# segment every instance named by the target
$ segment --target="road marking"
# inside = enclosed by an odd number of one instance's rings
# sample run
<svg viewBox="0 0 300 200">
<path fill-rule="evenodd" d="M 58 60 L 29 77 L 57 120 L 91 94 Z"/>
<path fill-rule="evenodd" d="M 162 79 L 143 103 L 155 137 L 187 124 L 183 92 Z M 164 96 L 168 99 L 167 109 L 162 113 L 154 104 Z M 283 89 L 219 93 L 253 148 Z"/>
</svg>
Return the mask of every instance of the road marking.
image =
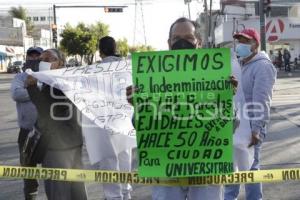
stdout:
<svg viewBox="0 0 300 200">
<path fill-rule="evenodd" d="M 0 86 L 0 90 L 9 90 L 11 86 L 11 83 L 1 83 Z"/>
</svg>

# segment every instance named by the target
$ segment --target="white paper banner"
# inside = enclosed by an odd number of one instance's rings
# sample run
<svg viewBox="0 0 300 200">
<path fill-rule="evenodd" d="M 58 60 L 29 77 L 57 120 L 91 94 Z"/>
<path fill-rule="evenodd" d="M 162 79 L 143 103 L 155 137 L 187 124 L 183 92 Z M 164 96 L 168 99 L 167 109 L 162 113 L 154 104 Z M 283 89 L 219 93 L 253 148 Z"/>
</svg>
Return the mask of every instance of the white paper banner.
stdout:
<svg viewBox="0 0 300 200">
<path fill-rule="evenodd" d="M 96 64 L 88 66 L 74 67 L 48 71 L 36 72 L 28 71 L 26 72 L 39 80 L 39 81 L 61 90 L 77 107 L 83 114 L 82 126 L 88 152 L 91 163 L 95 163 L 103 159 L 117 154 L 125 150 L 132 148 L 136 146 L 135 132 L 131 122 L 133 111 L 133 107 L 127 103 L 126 96 L 126 87 L 132 84 L 131 67 L 131 62 L 127 60 L 122 60 L 116 62 Z"/>
</svg>

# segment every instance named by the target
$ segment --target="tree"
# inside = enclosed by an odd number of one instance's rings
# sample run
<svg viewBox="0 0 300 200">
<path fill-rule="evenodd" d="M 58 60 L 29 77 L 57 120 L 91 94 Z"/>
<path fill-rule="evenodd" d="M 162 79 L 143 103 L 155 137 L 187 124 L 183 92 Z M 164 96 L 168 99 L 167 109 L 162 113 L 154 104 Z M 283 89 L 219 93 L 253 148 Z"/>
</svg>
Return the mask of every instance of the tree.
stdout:
<svg viewBox="0 0 300 200">
<path fill-rule="evenodd" d="M 99 41 L 99 39 L 105 36 L 109 35 L 109 25 L 99 22 L 95 22 L 97 23 L 92 25 L 91 26 L 92 33 L 93 31 L 95 35 L 98 41 Z"/>
<path fill-rule="evenodd" d="M 68 55 L 72 55 L 76 56 L 78 53 L 79 52 L 78 47 L 78 38 L 77 40 L 78 34 L 76 29 L 69 25 L 71 24 L 66 24 L 64 30 L 61 34 L 62 39 L 60 42 L 60 46 L 64 52 Z"/>
<path fill-rule="evenodd" d="M 76 27 L 78 34 L 77 40 L 79 41 L 78 48 L 78 53 L 81 57 L 82 59 L 83 57 L 88 64 L 92 64 L 93 59 L 95 52 L 96 54 L 97 46 L 97 38 L 95 32 L 93 32 L 91 27 L 84 25 L 86 24 L 80 23 Z"/>
<path fill-rule="evenodd" d="M 28 35 L 32 35 L 33 29 L 34 27 L 32 23 L 27 17 L 27 13 L 26 9 L 21 6 L 17 7 L 11 7 L 9 11 L 8 11 L 11 17 L 20 19 L 25 21 L 27 33 Z"/>
<path fill-rule="evenodd" d="M 81 63 L 83 59 L 89 64 L 92 64 L 93 58 L 96 51 L 98 47 L 98 42 L 99 38 L 104 36 L 108 34 L 109 32 L 109 26 L 100 22 L 97 22 L 97 24 L 88 26 L 83 23 L 79 23 L 76 27 L 73 27 L 68 24 L 66 25 L 64 30 L 61 35 L 62 39 L 60 43 L 61 47 L 67 55 L 71 55 L 75 56 L 79 55 L 81 59 Z"/>
<path fill-rule="evenodd" d="M 126 38 L 122 38 L 124 39 L 119 39 L 117 42 L 117 49 L 118 55 L 119 53 L 122 57 L 126 57 L 128 55 L 129 51 L 129 47 L 128 42 Z"/>
</svg>

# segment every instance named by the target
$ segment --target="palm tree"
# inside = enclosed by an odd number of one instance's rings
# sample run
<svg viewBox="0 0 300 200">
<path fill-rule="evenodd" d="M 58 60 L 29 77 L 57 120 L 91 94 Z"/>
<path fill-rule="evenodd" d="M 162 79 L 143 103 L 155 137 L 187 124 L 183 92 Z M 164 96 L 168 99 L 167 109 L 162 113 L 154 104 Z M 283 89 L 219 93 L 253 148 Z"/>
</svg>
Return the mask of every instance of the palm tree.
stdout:
<svg viewBox="0 0 300 200">
<path fill-rule="evenodd" d="M 27 13 L 26 9 L 21 6 L 17 7 L 10 7 L 12 8 L 8 11 L 11 17 L 20 19 L 25 21 L 26 25 L 27 33 L 29 35 L 31 35 L 34 27 L 33 26 L 32 22 L 27 18 Z"/>
</svg>

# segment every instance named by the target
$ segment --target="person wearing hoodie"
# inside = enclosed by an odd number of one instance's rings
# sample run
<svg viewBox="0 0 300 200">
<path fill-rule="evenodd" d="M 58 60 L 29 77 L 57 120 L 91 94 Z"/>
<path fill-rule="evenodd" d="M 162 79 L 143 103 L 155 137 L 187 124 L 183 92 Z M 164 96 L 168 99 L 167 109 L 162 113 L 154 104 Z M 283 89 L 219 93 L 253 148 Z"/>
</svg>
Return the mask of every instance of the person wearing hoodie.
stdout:
<svg viewBox="0 0 300 200">
<path fill-rule="evenodd" d="M 22 150 L 27 137 L 27 136 L 33 128 L 35 122 L 37 118 L 37 112 L 35 107 L 30 98 L 26 88 L 24 87 L 25 81 L 27 78 L 28 74 L 24 72 L 22 73 L 18 73 L 14 78 L 11 85 L 11 95 L 16 104 L 18 116 L 18 124 L 20 128 L 18 139 L 18 143 L 20 158 L 20 162 L 21 166 L 34 167 L 38 164 L 32 162 L 30 163 L 25 163 L 24 160 Z M 27 69 L 31 69 L 33 71 L 37 71 L 39 63 L 39 57 L 42 53 L 43 49 L 39 47 L 30 47 L 26 53 L 26 61 L 24 65 L 23 72 Z M 31 179 L 24 179 L 24 192 L 25 200 L 32 200 L 36 199 L 37 194 L 38 190 L 38 181 Z"/>
<path fill-rule="evenodd" d="M 245 97 L 245 102 L 247 106 L 247 111 L 242 111 L 247 113 L 249 117 L 250 125 L 252 136 L 249 146 L 250 147 L 254 146 L 254 160 L 250 170 L 259 170 L 261 145 L 266 135 L 266 128 L 270 118 L 270 109 L 273 90 L 277 74 L 276 70 L 271 61 L 265 52 L 259 52 L 260 37 L 255 29 L 250 28 L 234 34 L 233 38 L 237 40 L 236 53 L 240 62 L 242 71 L 242 87 Z M 262 188 L 261 182 L 256 184 L 245 184 L 246 200 L 259 200 L 263 199 Z M 225 187 L 225 200 L 232 200 L 237 199 L 239 192 L 240 185 L 231 185 Z"/>
</svg>

